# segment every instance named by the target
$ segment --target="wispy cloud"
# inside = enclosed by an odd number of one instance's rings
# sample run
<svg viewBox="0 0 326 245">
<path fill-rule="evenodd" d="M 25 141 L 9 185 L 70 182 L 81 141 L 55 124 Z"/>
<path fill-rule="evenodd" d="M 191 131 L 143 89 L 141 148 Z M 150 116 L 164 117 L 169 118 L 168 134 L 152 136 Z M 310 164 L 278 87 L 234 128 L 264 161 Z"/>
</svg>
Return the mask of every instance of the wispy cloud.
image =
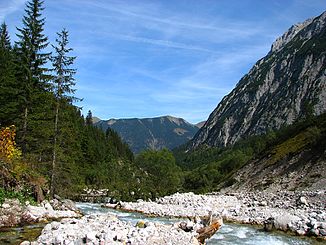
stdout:
<svg viewBox="0 0 326 245">
<path fill-rule="evenodd" d="M 5 18 L 8 15 L 14 12 L 18 9 L 22 7 L 26 1 L 27 0 L 1 0 L 0 3 L 0 21 L 2 22 Z"/>
<path fill-rule="evenodd" d="M 148 38 L 133 36 L 113 34 L 111 36 L 122 40 L 140 43 L 156 45 L 165 47 L 170 48 L 182 49 L 195 51 L 206 52 L 216 54 L 218 53 L 212 50 L 196 46 L 167 40 L 163 40 L 157 39 Z"/>
<path fill-rule="evenodd" d="M 196 17 L 188 13 L 169 11 L 157 1 L 153 2 L 147 2 L 139 1 L 131 3 L 124 1 L 109 1 L 109 3 L 102 1 L 95 1 L 71 0 L 69 3 L 73 6 L 75 2 L 74 8 L 65 10 L 70 12 L 72 16 L 78 14 L 78 22 L 83 23 L 89 27 L 93 28 L 82 30 L 87 32 L 96 33 L 100 35 L 111 36 L 131 41 L 149 43 L 174 48 L 183 48 L 189 46 L 194 46 L 194 50 L 198 49 L 204 51 L 210 50 L 188 42 L 196 42 L 201 41 L 215 43 L 222 43 L 228 40 L 235 40 L 253 37 L 259 33 L 261 35 L 265 29 L 259 23 L 241 20 L 229 20 L 222 16 L 214 16 L 214 18 L 208 18 Z M 152 32 L 161 38 L 156 38 L 140 35 L 140 33 L 147 33 Z M 89 20 L 93 19 L 97 20 L 97 25 L 93 27 Z M 66 19 L 57 19 L 58 23 Z M 188 41 L 186 44 L 179 40 Z M 80 8 L 80 11 L 76 11 L 76 8 Z M 73 22 L 73 18 L 68 21 Z M 84 11 L 85 8 L 90 11 Z"/>
<path fill-rule="evenodd" d="M 55 33 L 65 26 L 70 32 L 70 44 L 76 56 L 77 80 L 77 96 L 85 98 L 82 104 L 86 110 L 91 109 L 94 114 L 102 118 L 121 117 L 148 117 L 167 114 L 183 117 L 192 122 L 206 119 L 222 97 L 228 93 L 255 62 L 267 53 L 273 40 L 293 24 L 322 11 L 326 6 L 325 0 L 286 0 L 264 1 L 254 0 L 249 2 L 226 0 L 213 1 L 205 0 L 170 1 L 160 0 L 151 1 L 143 0 L 132 1 L 126 0 L 45 0 L 46 32 L 52 42 L 55 37 Z M 23 9 L 24 0 L 0 0 L 0 21 Z M 21 16 L 15 16 L 15 23 L 21 20 Z M 258 8 L 253 10 L 253 4 Z"/>
</svg>

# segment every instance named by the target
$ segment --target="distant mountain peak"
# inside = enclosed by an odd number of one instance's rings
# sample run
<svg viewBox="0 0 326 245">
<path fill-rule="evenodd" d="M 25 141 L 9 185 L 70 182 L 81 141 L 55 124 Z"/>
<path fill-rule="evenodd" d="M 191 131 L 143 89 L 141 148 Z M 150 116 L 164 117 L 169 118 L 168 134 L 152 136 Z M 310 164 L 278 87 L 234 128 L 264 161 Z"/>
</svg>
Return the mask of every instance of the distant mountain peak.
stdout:
<svg viewBox="0 0 326 245">
<path fill-rule="evenodd" d="M 98 123 L 96 122 L 101 121 L 101 119 L 97 117 L 93 116 L 92 118 L 93 124 Z"/>
<path fill-rule="evenodd" d="M 112 125 L 118 121 L 115 119 L 110 119 L 105 122 L 109 125 Z"/>
<path fill-rule="evenodd" d="M 184 123 L 191 124 L 184 120 L 184 119 L 171 116 L 166 116 L 162 118 L 167 118 L 169 121 L 174 123 L 180 126 L 180 125 L 184 124 L 186 124 Z"/>
<path fill-rule="evenodd" d="M 206 122 L 207 121 L 202 121 L 194 125 L 197 126 L 199 129 L 203 127 Z"/>
<path fill-rule="evenodd" d="M 159 116 L 161 117 L 147 118 L 114 119 L 98 121 L 95 125 L 105 130 L 109 127 L 116 131 L 135 153 L 139 152 L 146 149 L 160 149 L 165 148 L 172 149 L 190 140 L 198 130 L 196 126 L 191 124 L 184 119 L 171 116 Z"/>
</svg>

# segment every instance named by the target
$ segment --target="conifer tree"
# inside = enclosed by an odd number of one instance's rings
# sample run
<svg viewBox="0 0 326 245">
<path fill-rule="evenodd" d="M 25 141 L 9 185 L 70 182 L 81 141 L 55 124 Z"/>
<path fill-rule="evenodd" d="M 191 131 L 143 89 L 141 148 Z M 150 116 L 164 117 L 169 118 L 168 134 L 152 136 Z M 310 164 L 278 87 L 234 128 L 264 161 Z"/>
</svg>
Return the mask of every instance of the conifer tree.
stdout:
<svg viewBox="0 0 326 245">
<path fill-rule="evenodd" d="M 44 66 L 49 60 L 50 53 L 43 52 L 48 45 L 48 38 L 45 36 L 43 27 L 45 23 L 45 18 L 42 18 L 41 13 L 44 8 L 42 7 L 43 3 L 41 0 L 31 0 L 26 4 L 25 15 L 22 20 L 23 24 L 23 28 L 17 28 L 18 32 L 17 36 L 19 40 L 16 44 L 17 46 L 17 51 L 19 59 L 19 72 L 18 76 L 23 93 L 22 96 L 22 109 L 23 107 L 22 115 L 22 146 L 24 153 L 26 149 L 28 129 L 28 125 L 31 119 L 29 113 L 32 108 L 36 111 L 36 107 L 42 108 L 47 103 L 44 103 L 45 95 L 48 88 L 48 75 L 46 74 L 47 70 Z"/>
<path fill-rule="evenodd" d="M 3 50 L 10 50 L 11 48 L 10 38 L 8 33 L 7 26 L 4 21 L 1 25 L 0 30 L 0 49 Z"/>
<path fill-rule="evenodd" d="M 18 105 L 17 100 L 18 92 L 17 83 L 15 77 L 15 67 L 14 63 L 13 52 L 11 46 L 9 35 L 7 30 L 7 26 L 4 22 L 0 28 L 0 126 L 8 126 L 14 124 L 14 120 L 17 115 L 18 111 Z"/>
<path fill-rule="evenodd" d="M 86 125 L 89 126 L 93 125 L 93 119 L 91 110 L 89 110 L 86 117 Z"/>
<path fill-rule="evenodd" d="M 50 195 L 53 196 L 55 191 L 55 179 L 56 175 L 57 155 L 57 143 L 59 132 L 59 113 L 60 108 L 63 103 L 70 103 L 74 100 L 76 100 L 76 98 L 72 96 L 76 90 L 72 88 L 75 84 L 75 80 L 73 76 L 76 72 L 76 70 L 71 68 L 73 64 L 76 57 L 69 56 L 69 52 L 71 52 L 73 48 L 68 48 L 67 46 L 69 42 L 68 39 L 68 31 L 64 29 L 59 33 L 57 33 L 58 36 L 56 40 L 57 46 L 51 46 L 54 48 L 55 52 L 54 56 L 51 58 L 54 72 L 53 79 L 53 90 L 55 97 L 55 112 L 54 135 L 54 141 L 53 150 L 52 165 L 51 184 Z"/>
</svg>

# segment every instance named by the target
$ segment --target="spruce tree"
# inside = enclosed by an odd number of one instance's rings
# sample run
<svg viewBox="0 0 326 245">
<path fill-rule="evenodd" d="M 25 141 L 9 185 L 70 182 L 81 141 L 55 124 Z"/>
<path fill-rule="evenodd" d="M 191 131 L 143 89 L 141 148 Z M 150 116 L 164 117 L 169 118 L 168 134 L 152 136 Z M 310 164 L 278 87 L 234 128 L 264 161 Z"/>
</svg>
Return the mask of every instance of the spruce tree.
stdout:
<svg viewBox="0 0 326 245">
<path fill-rule="evenodd" d="M 4 21 L 1 25 L 0 30 L 0 49 L 3 50 L 11 50 L 11 46 L 9 34 L 8 33 L 7 26 Z"/>
<path fill-rule="evenodd" d="M 16 44 L 17 48 L 19 68 L 19 74 L 17 74 L 23 92 L 21 97 L 22 99 L 22 116 L 21 135 L 23 152 L 26 152 L 29 131 L 34 129 L 29 129 L 30 124 L 33 119 L 34 121 L 43 117 L 47 114 L 44 110 L 48 104 L 45 100 L 49 99 L 50 95 L 46 93 L 48 89 L 48 79 L 47 70 L 44 66 L 49 60 L 50 53 L 43 52 L 48 45 L 48 38 L 45 36 L 44 31 L 45 18 L 42 18 L 41 13 L 44 9 L 42 6 L 44 1 L 36 0 L 31 0 L 26 4 L 25 15 L 22 20 L 23 24 L 23 28 L 17 28 L 18 32 L 17 36 L 19 40 Z M 30 116 L 30 111 L 33 111 L 36 115 Z M 33 124 L 36 125 L 40 125 L 40 121 Z"/>
<path fill-rule="evenodd" d="M 91 110 L 89 110 L 86 117 L 86 125 L 88 126 L 92 126 L 93 124 L 93 119 Z"/>
<path fill-rule="evenodd" d="M 57 33 L 58 36 L 56 40 L 57 46 L 52 46 L 55 51 L 55 55 L 51 58 L 53 67 L 54 74 L 52 79 L 53 83 L 53 90 L 55 97 L 55 111 L 54 134 L 54 141 L 53 150 L 52 165 L 51 184 L 50 195 L 53 197 L 55 190 L 56 167 L 57 163 L 57 150 L 58 146 L 57 144 L 59 133 L 59 119 L 60 109 L 62 105 L 66 103 L 70 103 L 74 100 L 76 100 L 76 98 L 72 96 L 76 90 L 72 88 L 75 84 L 75 80 L 73 76 L 76 72 L 76 70 L 71 68 L 73 64 L 76 57 L 69 56 L 69 54 L 72 50 L 72 48 L 68 48 L 67 46 L 69 42 L 68 39 L 68 31 L 64 29 L 59 33 Z"/>
<path fill-rule="evenodd" d="M 8 126 L 14 124 L 14 120 L 18 115 L 18 102 L 17 104 L 18 89 L 17 82 L 15 78 L 15 66 L 14 62 L 13 51 L 11 47 L 10 38 L 7 30 L 7 26 L 4 22 L 0 28 L 0 126 Z"/>
</svg>

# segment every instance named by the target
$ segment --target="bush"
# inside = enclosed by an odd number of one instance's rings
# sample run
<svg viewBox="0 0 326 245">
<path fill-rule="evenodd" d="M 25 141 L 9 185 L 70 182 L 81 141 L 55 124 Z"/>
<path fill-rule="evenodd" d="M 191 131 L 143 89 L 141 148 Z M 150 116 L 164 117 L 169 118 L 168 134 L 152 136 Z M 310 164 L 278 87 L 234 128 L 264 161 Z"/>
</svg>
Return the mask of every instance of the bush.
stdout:
<svg viewBox="0 0 326 245">
<path fill-rule="evenodd" d="M 20 192 L 14 191 L 10 191 L 3 189 L 5 188 L 0 188 L 0 204 L 1 204 L 5 201 L 6 197 L 8 199 L 17 199 L 19 200 L 21 204 L 23 204 L 27 201 L 28 201 L 32 204 L 35 204 L 35 201 L 33 197 L 29 194 L 29 190 L 21 191 Z"/>
<path fill-rule="evenodd" d="M 160 195 L 164 195 L 172 193 L 178 190 L 180 186 L 181 182 L 181 169 L 176 165 L 174 155 L 169 151 L 165 149 L 164 150 L 158 151 L 148 150 L 143 152 L 138 155 L 135 161 L 136 165 L 148 174 L 148 178 L 146 179 L 146 183 L 144 187 L 152 193 L 153 193 L 153 196 Z"/>
</svg>

